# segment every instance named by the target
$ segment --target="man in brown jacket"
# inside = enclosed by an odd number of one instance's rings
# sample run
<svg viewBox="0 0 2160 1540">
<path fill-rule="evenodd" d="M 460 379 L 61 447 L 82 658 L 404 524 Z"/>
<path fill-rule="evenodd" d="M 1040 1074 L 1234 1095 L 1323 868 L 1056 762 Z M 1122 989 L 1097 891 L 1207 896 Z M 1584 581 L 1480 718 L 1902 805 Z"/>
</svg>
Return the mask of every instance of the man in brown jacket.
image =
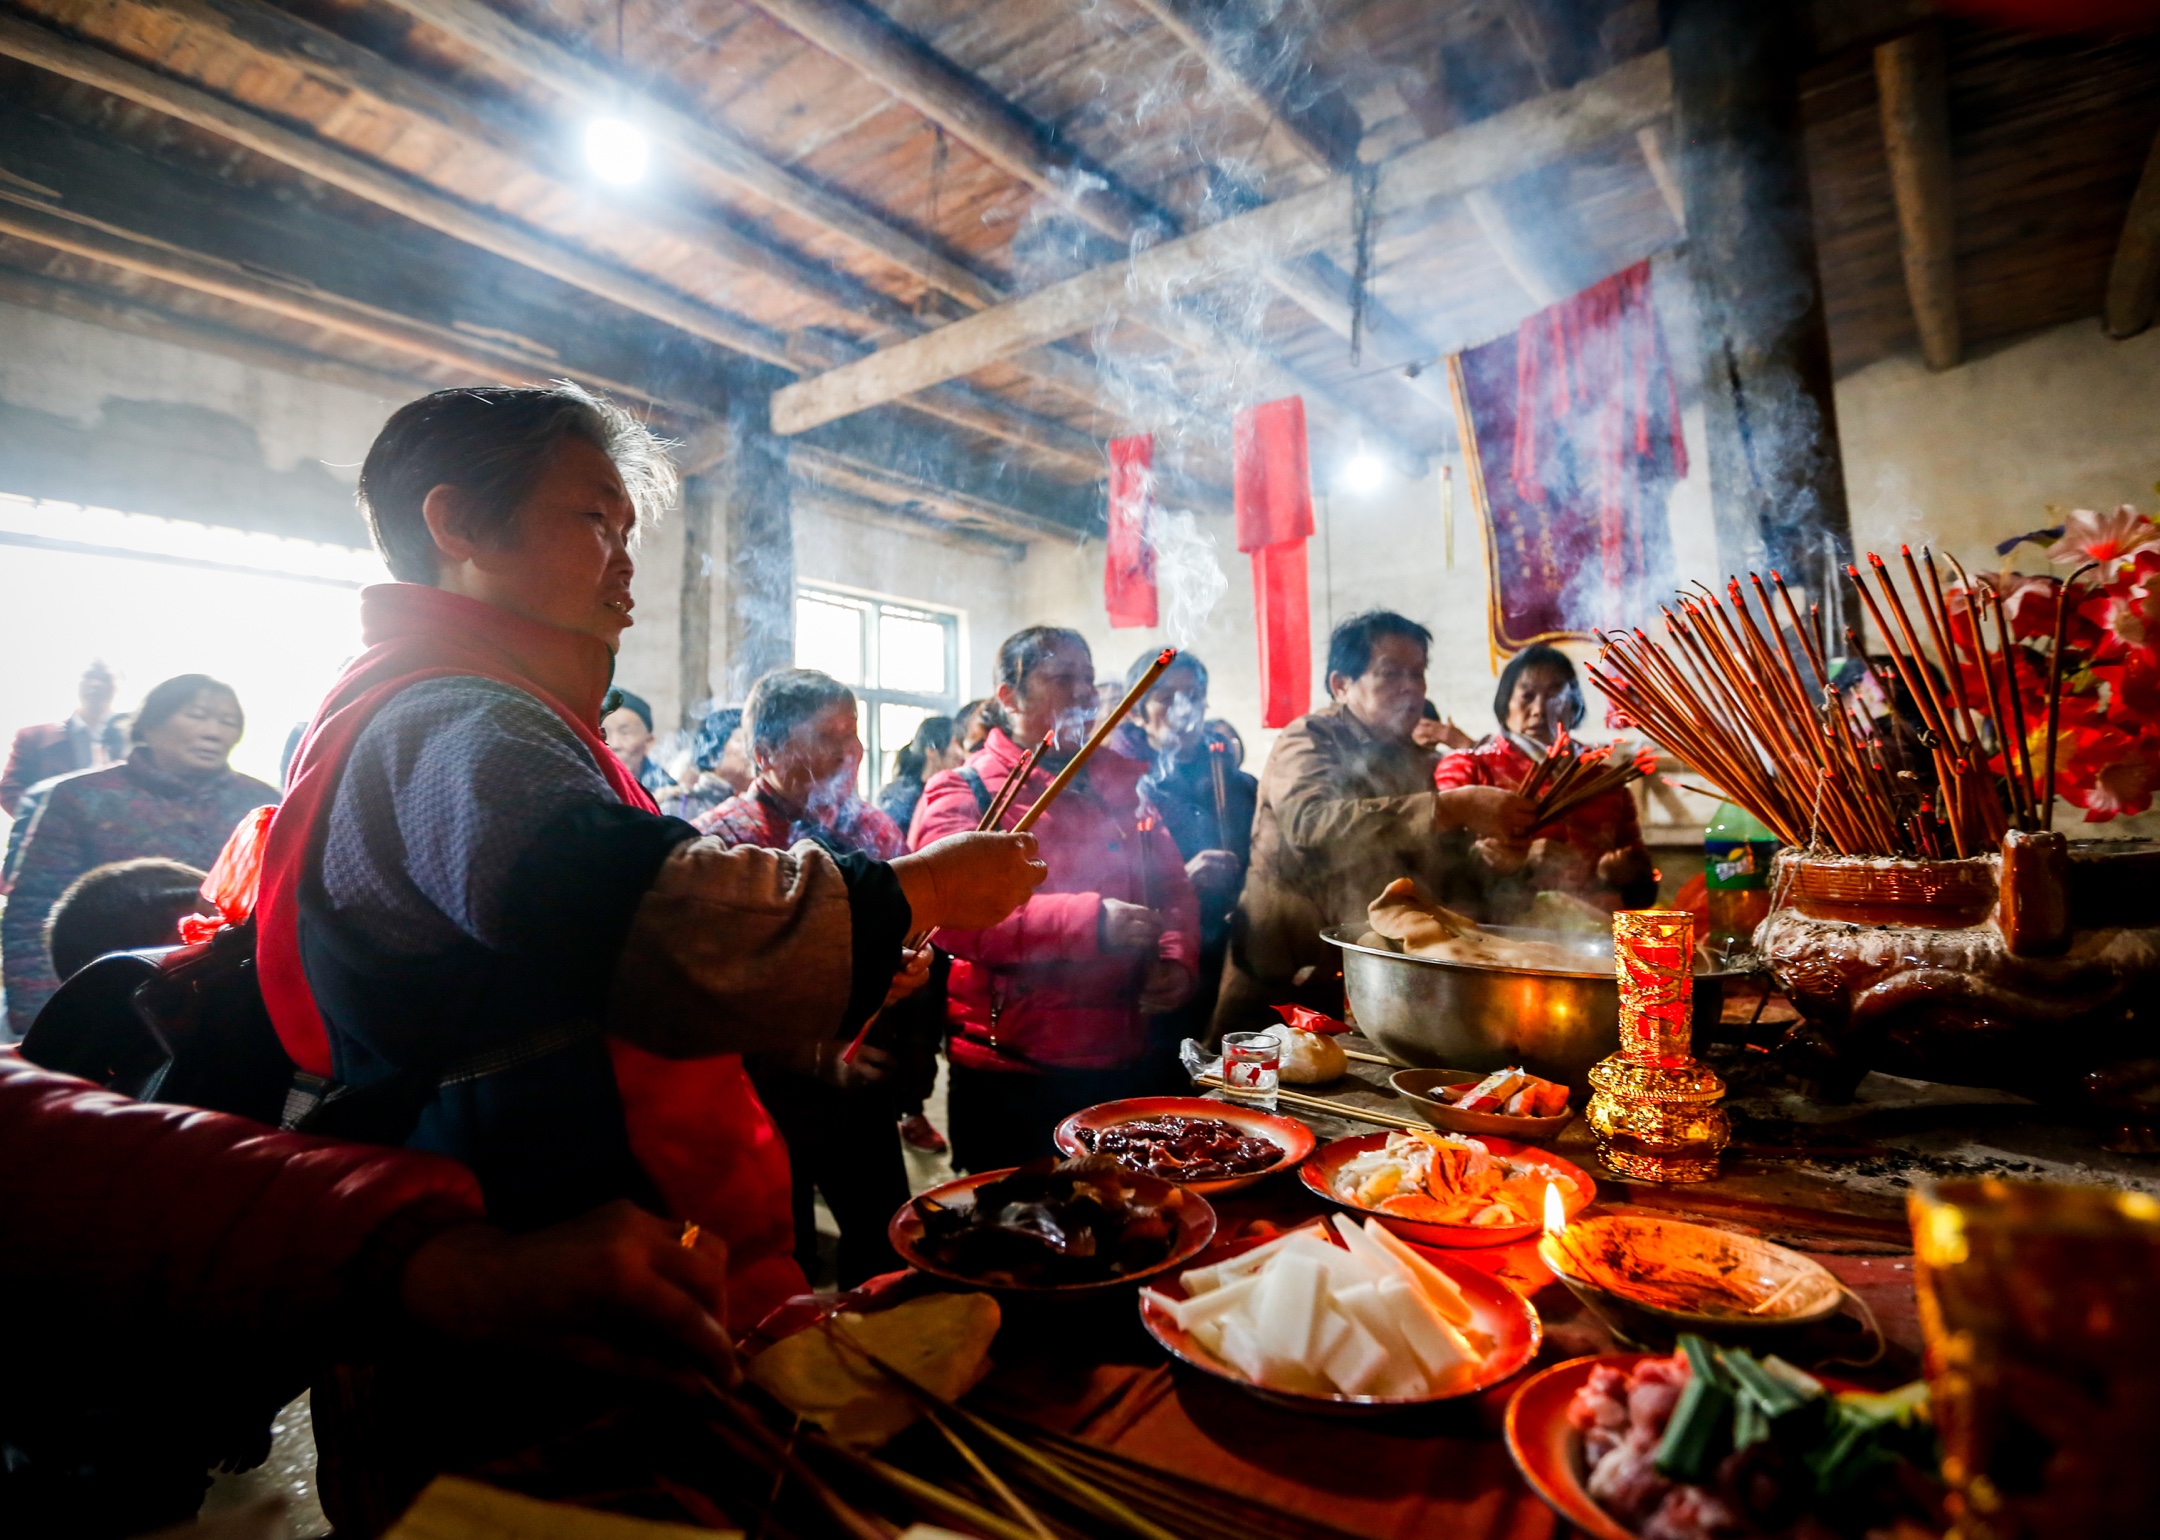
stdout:
<svg viewBox="0 0 2160 1540">
<path fill-rule="evenodd" d="M 1261 778 L 1249 874 L 1235 920 L 1213 1032 L 1257 1030 L 1278 1019 L 1269 1007 L 1296 1001 L 1340 1016 L 1343 1002 L 1339 960 L 1318 933 L 1335 924 L 1362 924 L 1369 902 L 1396 877 L 1414 876 L 1444 900 L 1463 884 L 1470 842 L 1482 836 L 1516 840 L 1526 835 L 1533 815 L 1528 801 L 1496 786 L 1435 790 L 1436 755 L 1413 740 L 1425 699 L 1430 632 L 1392 611 L 1372 611 L 1345 619 L 1331 633 L 1327 679 L 1331 703 L 1289 725 L 1277 740 Z"/>
</svg>

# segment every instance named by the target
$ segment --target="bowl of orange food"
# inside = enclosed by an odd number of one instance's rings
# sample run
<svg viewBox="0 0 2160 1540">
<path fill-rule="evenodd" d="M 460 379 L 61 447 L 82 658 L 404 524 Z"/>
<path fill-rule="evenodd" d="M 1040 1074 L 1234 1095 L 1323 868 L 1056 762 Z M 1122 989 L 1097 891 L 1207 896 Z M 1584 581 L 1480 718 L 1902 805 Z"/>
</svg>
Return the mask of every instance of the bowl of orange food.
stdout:
<svg viewBox="0 0 2160 1540">
<path fill-rule="evenodd" d="M 1371 1215 L 1403 1238 L 1426 1245 L 1461 1248 L 1503 1245 L 1539 1234 L 1543 1224 L 1544 1191 L 1549 1183 L 1559 1189 L 1567 1215 L 1571 1218 L 1597 1196 L 1593 1178 L 1571 1162 L 1526 1144 L 1496 1137 L 1477 1138 L 1423 1130 L 1362 1135 L 1333 1141 L 1319 1148 L 1300 1170 L 1301 1179 L 1316 1195 L 1353 1212 Z"/>
</svg>

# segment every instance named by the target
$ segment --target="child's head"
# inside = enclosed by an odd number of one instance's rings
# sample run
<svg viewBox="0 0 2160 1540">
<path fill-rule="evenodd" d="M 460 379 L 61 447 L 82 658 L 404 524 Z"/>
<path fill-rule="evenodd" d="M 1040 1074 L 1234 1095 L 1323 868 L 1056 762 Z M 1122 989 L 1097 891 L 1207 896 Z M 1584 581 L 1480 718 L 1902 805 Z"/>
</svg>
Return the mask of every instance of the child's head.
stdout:
<svg viewBox="0 0 2160 1540">
<path fill-rule="evenodd" d="M 144 858 L 100 865 L 75 880 L 60 896 L 46 924 L 46 942 L 56 975 L 64 980 L 107 952 L 177 945 L 179 922 L 184 915 L 209 910 L 199 891 L 206 873 L 170 859 Z"/>
</svg>

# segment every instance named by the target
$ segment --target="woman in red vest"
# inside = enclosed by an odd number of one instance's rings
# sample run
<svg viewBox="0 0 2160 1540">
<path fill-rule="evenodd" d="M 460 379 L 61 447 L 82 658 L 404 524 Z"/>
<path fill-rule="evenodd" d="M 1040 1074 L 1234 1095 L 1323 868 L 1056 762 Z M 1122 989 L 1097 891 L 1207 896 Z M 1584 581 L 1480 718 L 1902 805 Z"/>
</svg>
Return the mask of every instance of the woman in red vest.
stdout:
<svg viewBox="0 0 2160 1540">
<path fill-rule="evenodd" d="M 494 1222 L 529 1230 L 626 1196 L 728 1247 L 728 1326 L 740 1332 L 805 1283 L 792 1258 L 786 1151 L 743 1075 L 739 1053 L 847 1035 L 883 1000 L 911 930 L 995 924 L 1044 877 L 1027 836 L 972 835 L 887 862 L 819 850 L 726 849 L 656 809 L 599 735 L 600 709 L 630 612 L 635 531 L 671 499 L 675 477 L 658 441 L 620 409 L 568 387 L 447 390 L 394 413 L 365 459 L 358 492 L 374 538 L 397 582 L 362 594 L 365 653 L 348 668 L 311 723 L 268 837 L 256 921 L 260 983 L 281 1043 L 331 1111 L 350 1107 L 378 1139 L 451 1155 L 475 1170 Z M 440 1405 L 439 1452 L 471 1421 L 462 1405 Z"/>
<path fill-rule="evenodd" d="M 1487 889 L 1482 918 L 1495 923 L 1520 922 L 1538 891 L 1559 891 L 1609 909 L 1643 907 L 1655 901 L 1657 881 L 1630 792 L 1616 788 L 1586 801 L 1529 841 L 1480 840 L 1473 848 Z M 1574 664 L 1556 648 L 1538 644 L 1517 654 L 1501 673 L 1493 706 L 1501 730 L 1467 749 L 1444 756 L 1436 766 L 1435 781 L 1440 790 L 1472 786 L 1520 787 L 1560 737 L 1561 730 L 1578 727 L 1586 709 Z"/>
</svg>

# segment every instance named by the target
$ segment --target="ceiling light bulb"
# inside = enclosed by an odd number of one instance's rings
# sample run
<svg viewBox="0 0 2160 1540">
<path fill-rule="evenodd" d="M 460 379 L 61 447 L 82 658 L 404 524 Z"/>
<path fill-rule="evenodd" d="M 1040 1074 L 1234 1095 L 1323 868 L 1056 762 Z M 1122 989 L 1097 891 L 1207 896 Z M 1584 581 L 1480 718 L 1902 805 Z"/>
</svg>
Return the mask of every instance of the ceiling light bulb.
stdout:
<svg viewBox="0 0 2160 1540">
<path fill-rule="evenodd" d="M 1352 493 L 1367 494 L 1377 490 L 1386 479 L 1386 468 L 1379 456 L 1361 450 L 1346 463 L 1344 470 L 1344 483 Z"/>
<path fill-rule="evenodd" d="M 589 122 L 585 134 L 585 154 L 590 169 L 601 180 L 619 186 L 633 186 L 645 177 L 650 158 L 650 142 L 643 130 L 636 125 L 618 117 L 600 117 Z"/>
</svg>

